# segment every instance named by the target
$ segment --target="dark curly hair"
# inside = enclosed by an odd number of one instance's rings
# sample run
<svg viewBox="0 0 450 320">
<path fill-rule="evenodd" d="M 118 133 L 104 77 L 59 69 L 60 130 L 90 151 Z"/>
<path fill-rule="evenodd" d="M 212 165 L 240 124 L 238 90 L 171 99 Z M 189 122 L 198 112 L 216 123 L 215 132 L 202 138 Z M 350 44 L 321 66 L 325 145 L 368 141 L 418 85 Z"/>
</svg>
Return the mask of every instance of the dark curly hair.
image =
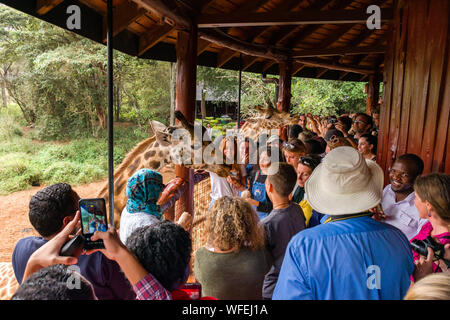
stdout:
<svg viewBox="0 0 450 320">
<path fill-rule="evenodd" d="M 126 246 L 136 257 L 142 266 L 158 280 L 166 289 L 170 291 L 178 289 L 187 280 L 189 263 L 192 249 L 191 238 L 188 232 L 179 225 L 167 220 L 164 220 L 151 225 L 138 228 L 130 235 L 126 242 Z"/>
<path fill-rule="evenodd" d="M 95 295 L 91 283 L 79 274 L 75 272 L 66 265 L 57 264 L 44 268 L 33 274 L 22 283 L 19 288 L 12 297 L 11 300 L 95 300 Z M 79 278 L 79 282 L 73 280 Z M 68 284 L 74 284 L 73 288 Z"/>
<path fill-rule="evenodd" d="M 73 190 L 69 184 L 63 183 L 59 183 L 47 187 L 37 192 L 31 199 L 29 205 L 29 220 L 38 233 L 43 237 L 48 237 L 58 232 L 61 228 L 63 224 L 63 219 L 67 216 L 73 217 L 78 209 L 78 201 L 79 197 L 77 193 Z"/>
</svg>

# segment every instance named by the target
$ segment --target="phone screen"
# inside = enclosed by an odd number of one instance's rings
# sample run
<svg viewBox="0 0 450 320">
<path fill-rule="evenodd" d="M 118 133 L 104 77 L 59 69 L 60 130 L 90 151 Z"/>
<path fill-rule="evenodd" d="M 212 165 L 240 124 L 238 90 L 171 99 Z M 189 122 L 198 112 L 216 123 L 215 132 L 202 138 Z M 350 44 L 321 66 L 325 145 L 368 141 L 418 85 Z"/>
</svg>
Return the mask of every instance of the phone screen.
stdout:
<svg viewBox="0 0 450 320">
<path fill-rule="evenodd" d="M 85 238 L 85 248 L 87 249 L 104 248 L 103 242 L 102 240 L 94 241 L 90 240 L 91 236 L 97 231 L 107 231 L 107 218 L 105 202 L 104 198 L 98 198 L 94 199 L 79 199 L 79 206 L 81 215 L 81 219 L 82 233 Z"/>
</svg>

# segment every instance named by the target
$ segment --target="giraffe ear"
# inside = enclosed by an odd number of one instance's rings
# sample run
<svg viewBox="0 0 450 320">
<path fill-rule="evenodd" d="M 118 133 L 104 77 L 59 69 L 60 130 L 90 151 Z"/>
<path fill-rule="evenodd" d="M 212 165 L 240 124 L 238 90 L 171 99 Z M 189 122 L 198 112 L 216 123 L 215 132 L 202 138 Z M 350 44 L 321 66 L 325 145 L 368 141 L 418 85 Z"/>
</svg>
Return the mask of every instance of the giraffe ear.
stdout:
<svg viewBox="0 0 450 320">
<path fill-rule="evenodd" d="M 163 146 L 167 146 L 171 144 L 171 135 L 167 133 L 159 131 L 155 131 L 156 140 L 159 144 Z"/>
<path fill-rule="evenodd" d="M 157 131 L 162 132 L 163 132 L 168 128 L 165 125 L 158 121 L 152 120 L 150 120 L 150 124 L 153 134 L 157 135 L 156 134 Z"/>
</svg>

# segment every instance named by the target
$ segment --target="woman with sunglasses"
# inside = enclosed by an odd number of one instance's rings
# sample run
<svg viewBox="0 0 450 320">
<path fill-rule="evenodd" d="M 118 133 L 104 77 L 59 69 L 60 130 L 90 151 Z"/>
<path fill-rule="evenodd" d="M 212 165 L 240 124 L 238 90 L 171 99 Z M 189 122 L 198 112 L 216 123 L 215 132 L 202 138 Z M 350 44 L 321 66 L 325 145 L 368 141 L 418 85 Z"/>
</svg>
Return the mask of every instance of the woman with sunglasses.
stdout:
<svg viewBox="0 0 450 320">
<path fill-rule="evenodd" d="M 283 152 L 286 162 L 290 164 L 295 168 L 297 167 L 297 164 L 300 157 L 306 155 L 306 147 L 302 141 L 298 139 L 291 139 L 287 142 L 283 143 L 283 149 L 282 147 Z"/>
<path fill-rule="evenodd" d="M 305 197 L 305 191 L 304 187 L 306 182 L 312 173 L 315 168 L 320 164 L 321 160 L 319 157 L 312 155 L 303 156 L 298 159 L 297 170 L 297 182 L 292 193 L 292 201 L 299 204 L 302 209 L 305 216 L 305 225 L 308 227 L 311 218 L 313 213 L 313 209 L 311 207 L 308 203 Z"/>
</svg>

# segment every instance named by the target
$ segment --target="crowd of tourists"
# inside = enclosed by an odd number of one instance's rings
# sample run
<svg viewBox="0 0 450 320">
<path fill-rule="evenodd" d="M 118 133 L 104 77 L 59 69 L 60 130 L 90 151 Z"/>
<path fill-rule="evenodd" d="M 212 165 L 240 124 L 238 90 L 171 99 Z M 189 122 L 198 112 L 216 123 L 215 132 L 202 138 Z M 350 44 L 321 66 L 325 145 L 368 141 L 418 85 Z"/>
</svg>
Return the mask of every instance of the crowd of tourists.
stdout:
<svg viewBox="0 0 450 320">
<path fill-rule="evenodd" d="M 290 126 L 285 141 L 276 134 L 256 143 L 266 143 L 269 148 L 252 148 L 253 141 L 229 136 L 222 140 L 221 149 L 226 158 L 234 159 L 237 149 L 242 164 L 226 178 L 210 172 L 211 200 L 206 219 L 205 244 L 193 253 L 190 234 L 181 225 L 164 219 L 157 201 L 164 187 L 161 174 L 149 169 L 139 169 L 128 181 L 126 192 L 128 201 L 122 213 L 119 231 L 112 226 L 105 232 L 97 231 L 91 240 L 103 240 L 105 249 L 85 251 L 77 257 L 60 256 L 61 248 L 79 228 L 80 218 L 77 193 L 68 184 L 60 183 L 42 189 L 33 196 L 29 205 L 29 220 L 39 235 L 22 239 L 16 244 L 12 258 L 14 271 L 20 286 L 12 299 L 19 300 L 42 299 L 67 300 L 88 299 L 153 300 L 187 299 L 185 284 L 191 274 L 200 285 L 203 299 L 236 300 L 320 300 L 347 299 L 351 300 L 450 299 L 450 175 L 443 173 L 423 174 L 424 162 L 417 154 L 399 154 L 386 173 L 376 162 L 379 114 L 356 113 L 330 117 L 301 115 L 299 123 Z M 79 287 L 68 286 L 67 281 L 76 275 L 81 279 Z M 252 149 L 258 151 L 256 163 L 250 162 Z M 270 170 L 276 164 L 277 170 Z"/>
</svg>

